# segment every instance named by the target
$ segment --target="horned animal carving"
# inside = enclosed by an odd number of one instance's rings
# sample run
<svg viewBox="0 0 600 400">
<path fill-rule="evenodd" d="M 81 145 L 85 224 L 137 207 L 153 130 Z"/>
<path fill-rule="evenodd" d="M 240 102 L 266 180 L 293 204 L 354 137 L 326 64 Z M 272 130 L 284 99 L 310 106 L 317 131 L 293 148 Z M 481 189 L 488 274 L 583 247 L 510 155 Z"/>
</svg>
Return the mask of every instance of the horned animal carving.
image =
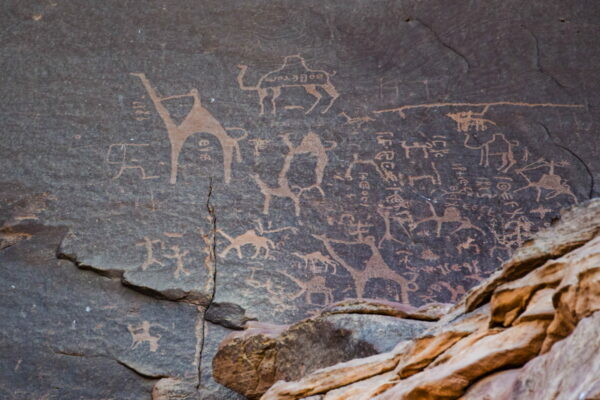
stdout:
<svg viewBox="0 0 600 400">
<path fill-rule="evenodd" d="M 260 78 L 255 86 L 246 86 L 243 81 L 248 66 L 244 65 L 237 65 L 240 70 L 237 79 L 240 89 L 246 91 L 256 91 L 259 97 L 260 115 L 264 115 L 265 109 L 265 101 L 267 96 L 271 95 L 272 114 L 276 115 L 276 100 L 281 94 L 282 88 L 297 87 L 303 87 L 305 91 L 316 99 L 312 105 L 306 112 L 306 114 L 310 113 L 319 103 L 323 95 L 319 92 L 319 88 L 325 91 L 331 98 L 329 103 L 326 108 L 321 111 L 321 113 L 326 113 L 340 95 L 330 81 L 330 77 L 336 74 L 320 70 L 315 70 L 308 68 L 303 57 L 299 55 L 285 56 L 283 65 L 279 68 L 264 75 Z"/>
</svg>

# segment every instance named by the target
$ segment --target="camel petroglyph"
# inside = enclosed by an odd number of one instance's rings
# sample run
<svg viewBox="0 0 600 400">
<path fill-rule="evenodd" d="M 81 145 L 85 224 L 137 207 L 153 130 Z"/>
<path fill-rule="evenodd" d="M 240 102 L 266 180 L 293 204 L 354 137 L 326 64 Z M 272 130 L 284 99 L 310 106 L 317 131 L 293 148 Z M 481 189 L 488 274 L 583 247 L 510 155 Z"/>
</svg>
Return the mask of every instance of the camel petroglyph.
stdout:
<svg viewBox="0 0 600 400">
<path fill-rule="evenodd" d="M 242 160 L 238 142 L 247 136 L 247 132 L 241 128 L 227 128 L 231 130 L 240 130 L 244 133 L 238 138 L 231 137 L 222 126 L 207 109 L 202 106 L 198 89 L 191 89 L 189 93 L 164 97 L 159 96 L 157 92 L 143 73 L 131 73 L 140 79 L 165 125 L 171 146 L 171 164 L 170 183 L 174 185 L 177 181 L 177 174 L 179 162 L 179 156 L 187 139 L 195 133 L 207 133 L 215 137 L 219 142 L 222 148 L 223 155 L 224 177 L 225 184 L 231 181 L 231 167 L 234 151 L 239 164 Z M 180 98 L 193 98 L 193 104 L 190 111 L 180 124 L 176 123 L 163 103 L 166 101 Z"/>
<path fill-rule="evenodd" d="M 237 81 L 241 90 L 248 91 L 256 91 L 259 97 L 260 115 L 264 115 L 266 98 L 271 94 L 271 112 L 274 116 L 277 112 L 276 101 L 281 94 L 283 88 L 296 87 L 303 87 L 305 91 L 316 99 L 312 106 L 304 113 L 309 114 L 318 105 L 323 96 L 319 91 L 319 88 L 325 91 L 331 98 L 329 104 L 320 113 L 326 113 L 331 107 L 339 95 L 334 86 L 330 81 L 330 77 L 336 74 L 320 70 L 315 70 L 308 68 L 304 59 L 299 55 L 291 55 L 285 57 L 282 66 L 260 77 L 255 86 L 246 86 L 243 81 L 248 66 L 244 65 L 238 65 L 240 71 L 237 77 Z"/>
</svg>

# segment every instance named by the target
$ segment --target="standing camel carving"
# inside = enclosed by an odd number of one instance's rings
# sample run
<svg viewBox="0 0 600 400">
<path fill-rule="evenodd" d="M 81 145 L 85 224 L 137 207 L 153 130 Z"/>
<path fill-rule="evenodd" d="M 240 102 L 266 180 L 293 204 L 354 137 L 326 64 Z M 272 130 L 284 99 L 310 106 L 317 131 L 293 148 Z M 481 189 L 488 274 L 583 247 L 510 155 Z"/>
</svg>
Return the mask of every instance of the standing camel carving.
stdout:
<svg viewBox="0 0 600 400">
<path fill-rule="evenodd" d="M 237 81 L 241 90 L 248 91 L 256 91 L 259 97 L 260 115 L 264 115 L 265 109 L 265 100 L 270 92 L 271 98 L 272 114 L 276 115 L 276 100 L 281 94 L 282 88 L 295 87 L 303 87 L 305 91 L 316 99 L 312 106 L 305 112 L 307 114 L 313 111 L 323 97 L 318 88 L 322 89 L 332 98 L 327 106 L 321 113 L 326 113 L 340 95 L 330 81 L 330 77 L 336 74 L 320 70 L 314 70 L 307 67 L 304 59 L 299 55 L 285 56 L 283 65 L 279 68 L 264 75 L 260 78 L 255 86 L 246 86 L 243 81 L 248 66 L 244 65 L 238 65 L 240 71 L 237 77 Z"/>
<path fill-rule="evenodd" d="M 496 133 L 492 135 L 492 138 L 482 142 L 481 138 L 478 138 L 475 133 L 464 132 L 465 138 L 463 145 L 467 148 L 480 150 L 480 166 L 488 167 L 490 164 L 490 156 L 494 156 L 499 157 L 501 162 L 500 166 L 496 168 L 498 171 L 506 173 L 515 165 L 516 161 L 514 155 L 513 148 L 519 144 L 517 140 L 513 141 L 507 140 L 503 133 Z"/>
<path fill-rule="evenodd" d="M 383 279 L 398 283 L 401 290 L 400 296 L 396 299 L 405 304 L 410 304 L 409 293 L 418 290 L 419 288 L 416 282 L 417 274 L 411 272 L 412 278 L 408 279 L 391 268 L 387 264 L 377 246 L 376 239 L 372 236 L 362 236 L 357 240 L 351 241 L 331 239 L 323 235 L 317 235 L 313 234 L 312 236 L 321 241 L 332 258 L 351 274 L 356 287 L 357 298 L 363 298 L 364 296 L 367 283 L 372 279 Z M 336 251 L 333 244 L 356 245 L 364 245 L 368 246 L 371 252 L 371 256 L 365 263 L 362 269 L 352 268 Z"/>
<path fill-rule="evenodd" d="M 199 93 L 197 89 L 192 89 L 186 94 L 160 97 L 143 73 L 131 73 L 140 79 L 165 125 L 167 130 L 171 147 L 171 164 L 170 183 L 175 184 L 177 180 L 178 162 L 180 153 L 187 139 L 195 133 L 208 133 L 215 137 L 219 142 L 223 150 L 224 179 L 227 184 L 231 181 L 231 167 L 234 151 L 238 163 L 242 161 L 238 142 L 246 137 L 247 133 L 241 128 L 230 128 L 244 131 L 243 135 L 238 138 L 232 138 L 206 108 L 202 107 Z M 193 102 L 192 108 L 183 121 L 178 126 L 172 118 L 170 113 L 163 103 L 164 101 L 187 97 L 191 97 Z"/>
</svg>

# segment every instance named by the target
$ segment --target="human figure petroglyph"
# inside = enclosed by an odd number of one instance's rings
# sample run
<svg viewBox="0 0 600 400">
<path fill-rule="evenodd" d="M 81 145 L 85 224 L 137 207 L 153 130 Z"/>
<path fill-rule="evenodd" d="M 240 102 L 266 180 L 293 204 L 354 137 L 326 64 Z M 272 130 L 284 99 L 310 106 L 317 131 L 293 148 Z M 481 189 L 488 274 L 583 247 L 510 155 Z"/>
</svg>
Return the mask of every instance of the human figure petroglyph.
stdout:
<svg viewBox="0 0 600 400">
<path fill-rule="evenodd" d="M 140 267 L 143 271 L 147 270 L 151 266 L 156 264 L 161 267 L 164 267 L 164 264 L 155 257 L 154 252 L 155 245 L 157 245 L 161 251 L 164 247 L 164 242 L 157 239 L 153 240 L 148 237 L 144 237 L 143 241 L 135 244 L 138 247 L 143 246 L 146 251 L 146 258 Z"/>
<path fill-rule="evenodd" d="M 369 122 L 374 121 L 374 119 L 370 117 L 366 116 L 360 117 L 353 117 L 349 116 L 346 112 L 341 112 L 339 115 L 345 118 L 346 120 L 347 121 L 343 124 L 346 125 L 356 125 L 357 128 L 361 128 L 363 124 Z"/>
<path fill-rule="evenodd" d="M 191 89 L 189 93 L 164 97 L 159 96 L 157 92 L 143 73 L 132 73 L 131 75 L 138 77 L 144 86 L 164 124 L 167 130 L 171 148 L 171 162 L 170 183 L 174 185 L 177 181 L 177 175 L 180 153 L 187 139 L 192 135 L 198 133 L 208 133 L 217 139 L 221 146 L 223 154 L 224 180 L 228 184 L 231 179 L 231 168 L 234 153 L 239 164 L 242 160 L 238 142 L 248 136 L 243 128 L 227 128 L 231 130 L 242 130 L 242 137 L 232 138 L 207 109 L 202 106 L 198 89 Z M 163 103 L 168 100 L 192 97 L 193 103 L 191 110 L 180 124 L 176 124 L 168 110 Z"/>
<path fill-rule="evenodd" d="M 118 143 L 110 145 L 106 155 L 106 161 L 108 164 L 120 166 L 119 170 L 116 175 L 111 178 L 113 180 L 119 179 L 126 170 L 137 170 L 140 172 L 142 180 L 153 179 L 160 178 L 156 175 L 150 176 L 146 174 L 145 168 L 138 164 L 144 161 L 141 159 L 137 158 L 135 150 L 148 147 L 148 144 Z"/>
<path fill-rule="evenodd" d="M 485 112 L 477 113 L 472 112 L 474 111 L 467 111 L 465 112 L 451 113 L 445 114 L 451 119 L 456 122 L 457 126 L 457 130 L 460 132 L 468 132 L 472 128 L 476 131 L 484 131 L 488 129 L 488 125 L 496 125 L 496 123 L 491 120 L 482 118 Z"/>
<path fill-rule="evenodd" d="M 331 142 L 330 147 L 325 147 L 319 136 L 310 131 L 301 141 L 299 145 L 295 146 L 290 140 L 288 134 L 281 135 L 283 142 L 288 148 L 282 167 L 278 174 L 277 187 L 271 187 L 256 174 L 252 175 L 264 197 L 263 206 L 263 214 L 269 214 L 270 210 L 270 205 L 273 197 L 278 197 L 287 198 L 291 200 L 294 206 L 294 211 L 296 216 L 300 216 L 300 201 L 303 194 L 316 189 L 324 198 L 325 194 L 321 186 L 325 169 L 328 163 L 328 157 L 327 152 L 335 148 L 337 143 Z M 316 158 L 317 162 L 314 170 L 315 182 L 307 187 L 301 187 L 289 184 L 288 173 L 291 167 L 294 157 L 302 154 L 311 154 Z"/>
<path fill-rule="evenodd" d="M 545 197 L 546 200 L 554 198 L 562 194 L 570 196 L 576 204 L 577 198 L 573 193 L 569 185 L 563 181 L 562 177 L 555 173 L 555 167 L 563 167 L 568 165 L 566 161 L 557 162 L 540 159 L 522 168 L 517 169 L 516 172 L 524 178 L 528 184 L 514 191 L 517 192 L 531 188 L 533 188 L 537 191 L 536 201 L 539 202 L 542 195 L 542 190 L 549 190 Z M 533 181 L 525 172 L 536 170 L 542 168 L 548 168 L 548 173 L 544 173 L 539 179 L 538 181 Z"/>
<path fill-rule="evenodd" d="M 337 264 L 330 256 L 325 255 L 318 251 L 317 251 L 306 254 L 296 252 L 292 252 L 291 254 L 301 259 L 304 263 L 304 268 L 309 270 L 314 274 L 327 272 L 331 268 L 333 274 L 335 275 L 337 271 Z"/>
<path fill-rule="evenodd" d="M 459 231 L 469 229 L 473 229 L 478 231 L 482 234 L 484 234 L 483 230 L 471 223 L 470 219 L 461 215 L 460 211 L 457 207 L 451 206 L 445 208 L 442 215 L 438 216 L 434 207 L 428 200 L 429 209 L 430 207 L 431 216 L 419 220 L 414 222 L 411 227 L 413 231 L 421 224 L 433 221 L 436 225 L 436 236 L 440 238 L 443 224 L 459 223 L 460 225 L 449 234 L 451 235 Z"/>
<path fill-rule="evenodd" d="M 256 91 L 259 97 L 260 115 L 264 115 L 265 109 L 265 101 L 270 92 L 271 98 L 272 114 L 276 115 L 276 100 L 281 94 L 283 88 L 296 87 L 303 87 L 305 91 L 316 99 L 312 106 L 304 113 L 309 114 L 318 105 L 323 95 L 319 92 L 319 88 L 324 90 L 331 98 L 329 103 L 321 113 L 326 113 L 331 107 L 339 95 L 334 86 L 330 81 L 330 77 L 336 73 L 330 73 L 320 70 L 314 70 L 307 67 L 304 59 L 299 55 L 291 55 L 284 58 L 283 65 L 279 68 L 264 75 L 260 78 L 255 86 L 246 86 L 243 81 L 248 66 L 244 65 L 237 65 L 241 69 L 236 79 L 241 90 L 248 91 Z"/>
<path fill-rule="evenodd" d="M 375 114 L 394 112 L 397 112 L 402 118 L 406 117 L 405 111 L 413 109 L 430 109 L 450 107 L 483 107 L 481 114 L 483 114 L 488 111 L 491 107 L 504 106 L 509 106 L 531 108 L 585 108 L 585 106 L 580 104 L 541 103 L 512 102 L 508 101 L 497 101 L 499 102 L 477 103 L 458 102 L 456 103 L 448 102 L 423 104 L 405 105 L 398 107 L 374 111 Z"/>
<path fill-rule="evenodd" d="M 175 279 L 179 279 L 180 275 L 183 274 L 188 276 L 192 273 L 185 268 L 185 257 L 190 254 L 188 250 L 184 250 L 182 251 L 178 245 L 170 246 L 171 254 L 165 254 L 164 257 L 175 260 L 176 264 L 176 268 L 174 273 Z"/>
<path fill-rule="evenodd" d="M 399 243 L 404 243 L 404 242 L 395 238 L 391 231 L 392 221 L 397 222 L 409 239 L 412 236 L 406 226 L 407 223 L 412 223 L 413 221 L 411 213 L 408 210 L 398 211 L 399 206 L 387 207 L 380 205 L 375 211 L 381 216 L 384 221 L 384 233 L 378 243 L 380 249 L 385 241 L 391 241 Z"/>
<path fill-rule="evenodd" d="M 383 279 L 389 281 L 396 282 L 400 287 L 400 294 L 397 299 L 403 303 L 410 304 L 410 300 L 409 293 L 418 290 L 418 286 L 415 281 L 418 275 L 414 273 L 409 273 L 413 276 L 409 279 L 389 267 L 385 261 L 378 247 L 374 236 L 361 236 L 356 240 L 351 241 L 332 239 L 324 235 L 317 235 L 313 234 L 312 236 L 321 241 L 332 258 L 342 266 L 352 276 L 358 298 L 363 298 L 365 293 L 366 286 L 371 279 Z M 368 246 L 371 252 L 371 256 L 365 263 L 363 269 L 358 269 L 350 266 L 335 250 L 333 244 L 356 245 L 364 245 Z"/>
<path fill-rule="evenodd" d="M 483 140 L 470 133 L 464 132 L 465 138 L 463 143 L 466 148 L 480 150 L 480 165 L 486 167 L 490 166 L 490 157 L 499 157 L 501 161 L 500 167 L 495 168 L 499 171 L 506 173 L 513 167 L 516 162 L 514 155 L 513 148 L 519 145 L 518 141 L 510 141 L 501 133 L 496 133 L 488 140 Z"/>
<path fill-rule="evenodd" d="M 148 321 L 144 321 L 137 326 L 129 324 L 127 326 L 128 330 L 132 337 L 132 343 L 130 348 L 135 349 L 139 346 L 144 343 L 148 343 L 151 352 L 156 352 L 159 347 L 158 343 L 162 336 L 160 334 L 152 335 L 149 330 L 154 327 L 160 327 L 164 329 L 166 328 L 159 324 L 152 324 Z"/>
</svg>

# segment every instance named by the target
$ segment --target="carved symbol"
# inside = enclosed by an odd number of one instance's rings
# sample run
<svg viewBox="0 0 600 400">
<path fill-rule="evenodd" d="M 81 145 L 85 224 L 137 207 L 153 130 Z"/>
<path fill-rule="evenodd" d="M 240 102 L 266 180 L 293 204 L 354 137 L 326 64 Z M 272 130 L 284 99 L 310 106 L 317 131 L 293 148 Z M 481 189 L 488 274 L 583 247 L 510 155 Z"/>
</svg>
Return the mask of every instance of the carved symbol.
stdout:
<svg viewBox="0 0 600 400">
<path fill-rule="evenodd" d="M 481 234 L 485 234 L 481 229 L 471 223 L 468 217 L 462 217 L 459 209 L 453 206 L 445 208 L 442 216 L 438 216 L 436 210 L 430 202 L 427 202 L 431 212 L 431 216 L 427 217 L 415 222 L 411 227 L 411 230 L 415 230 L 420 225 L 427 222 L 432 221 L 436 223 L 436 233 L 437 237 L 441 236 L 442 225 L 445 223 L 459 223 L 460 225 L 449 234 L 451 235 L 461 230 L 470 229 L 478 230 Z"/>
<path fill-rule="evenodd" d="M 572 192 L 569 186 L 564 182 L 561 177 L 554 172 L 555 167 L 563 167 L 569 164 L 565 162 L 544 161 L 543 159 L 539 159 L 539 160 L 515 171 L 519 174 L 524 177 L 528 184 L 525 186 L 514 191 L 516 192 L 530 188 L 534 188 L 537 192 L 536 201 L 539 202 L 542 194 L 542 189 L 549 190 L 550 192 L 546 194 L 545 199 L 551 199 L 563 194 L 570 196 L 577 203 L 577 198 Z M 532 181 L 524 172 L 548 167 L 548 173 L 543 174 L 538 181 Z"/>
<path fill-rule="evenodd" d="M 215 137 L 219 142 L 222 148 L 223 154 L 224 177 L 225 183 L 229 183 L 231 178 L 231 167 L 234 151 L 238 163 L 242 161 L 238 142 L 246 137 L 247 133 L 241 128 L 227 128 L 233 130 L 243 130 L 242 136 L 234 139 L 228 135 L 226 131 L 207 109 L 202 107 L 199 93 L 197 89 L 192 89 L 186 94 L 160 97 L 143 73 L 131 73 L 140 79 L 165 125 L 171 146 L 171 164 L 170 183 L 175 184 L 177 180 L 177 173 L 180 153 L 187 139 L 195 133 L 207 133 Z M 177 125 L 172 118 L 170 113 L 163 103 L 164 101 L 181 98 L 193 98 L 192 108 L 181 124 Z"/>
<path fill-rule="evenodd" d="M 143 180 L 158 178 L 160 176 L 147 176 L 144 168 L 137 164 L 143 161 L 135 157 L 135 149 L 150 146 L 146 144 L 116 143 L 110 145 L 106 155 L 106 162 L 109 164 L 115 164 L 121 166 L 117 174 L 110 179 L 115 180 L 120 178 L 125 171 L 129 169 L 134 170 L 139 170 Z"/>
<path fill-rule="evenodd" d="M 185 269 L 185 257 L 189 254 L 188 250 L 181 251 L 180 247 L 176 245 L 170 247 L 172 254 L 165 254 L 164 257 L 176 260 L 176 268 L 174 274 L 175 278 L 178 279 L 181 273 L 188 276 L 192 273 Z"/>
<path fill-rule="evenodd" d="M 375 161 L 371 160 L 363 160 L 359 159 L 358 154 L 354 153 L 353 156 L 353 160 L 348 167 L 346 171 L 344 176 L 346 180 L 353 180 L 352 171 L 355 166 L 360 164 L 373 166 L 379 175 L 387 182 L 393 182 L 398 181 L 398 177 L 391 171 L 387 169 L 380 167 Z"/>
<path fill-rule="evenodd" d="M 465 131 L 464 147 L 471 149 L 476 149 L 480 150 L 480 165 L 487 167 L 489 166 L 490 156 L 495 156 L 499 157 L 501 161 L 501 165 L 495 169 L 506 173 L 516 162 L 513 151 L 513 147 L 518 146 L 518 141 L 510 141 L 505 138 L 504 134 L 499 133 L 493 134 L 492 138 L 481 144 L 481 139 Z M 478 143 L 473 145 L 471 142 Z"/>
<path fill-rule="evenodd" d="M 156 352 L 159 347 L 158 341 L 161 339 L 161 335 L 157 333 L 154 337 L 150 332 L 151 327 L 160 327 L 164 329 L 166 328 L 159 324 L 151 324 L 147 321 L 143 321 L 140 325 L 136 326 L 128 324 L 128 330 L 132 337 L 132 343 L 130 349 L 136 349 L 140 345 L 146 342 L 149 344 L 149 348 L 151 352 Z"/>
<path fill-rule="evenodd" d="M 260 108 L 260 115 L 264 115 L 265 107 L 264 103 L 270 91 L 271 95 L 272 114 L 276 115 L 276 100 L 281 94 L 282 88 L 291 87 L 303 87 L 305 91 L 316 99 L 314 103 L 305 113 L 308 114 L 317 106 L 323 95 L 319 92 L 318 88 L 322 89 L 332 98 L 327 106 L 321 113 L 326 113 L 339 96 L 339 94 L 329 79 L 336 73 L 330 73 L 320 70 L 312 70 L 307 67 L 304 59 L 299 55 L 285 56 L 283 65 L 279 68 L 264 75 L 260 78 L 255 86 L 245 86 L 243 79 L 248 67 L 245 65 L 238 65 L 240 71 L 237 77 L 237 81 L 241 90 L 248 91 L 255 91 L 258 93 Z"/>
<path fill-rule="evenodd" d="M 455 247 L 460 255 L 461 254 L 463 250 L 467 250 L 471 248 L 473 248 L 475 252 L 475 254 L 480 254 L 480 249 L 478 245 L 473 243 L 474 239 L 470 237 L 469 237 L 462 243 Z"/>
<path fill-rule="evenodd" d="M 431 165 L 431 169 L 433 172 L 433 174 L 426 174 L 418 176 L 410 176 L 408 177 L 408 181 L 411 186 L 414 186 L 416 181 L 424 180 L 428 180 L 430 181 L 432 185 L 440 185 L 441 183 L 441 178 L 437 169 L 434 162 L 432 160 Z"/>
<path fill-rule="evenodd" d="M 287 134 L 281 135 L 285 144 L 288 148 L 288 152 L 285 157 L 283 166 L 278 175 L 278 187 L 269 187 L 256 173 L 253 177 L 260 189 L 264 197 L 263 208 L 263 214 L 269 214 L 270 210 L 270 204 L 273 196 L 278 197 L 289 198 L 293 202 L 296 217 L 300 215 L 300 200 L 303 194 L 312 190 L 317 190 L 322 196 L 326 196 L 321 186 L 325 169 L 328 163 L 327 151 L 333 150 L 336 146 L 335 141 L 328 147 L 324 146 L 319 136 L 310 131 L 302 140 L 298 146 L 294 146 L 289 139 Z M 303 154 L 311 154 L 315 156 L 317 161 L 314 171 L 315 175 L 315 183 L 307 187 L 302 187 L 290 186 L 287 175 L 291 166 L 294 156 Z"/>
</svg>

